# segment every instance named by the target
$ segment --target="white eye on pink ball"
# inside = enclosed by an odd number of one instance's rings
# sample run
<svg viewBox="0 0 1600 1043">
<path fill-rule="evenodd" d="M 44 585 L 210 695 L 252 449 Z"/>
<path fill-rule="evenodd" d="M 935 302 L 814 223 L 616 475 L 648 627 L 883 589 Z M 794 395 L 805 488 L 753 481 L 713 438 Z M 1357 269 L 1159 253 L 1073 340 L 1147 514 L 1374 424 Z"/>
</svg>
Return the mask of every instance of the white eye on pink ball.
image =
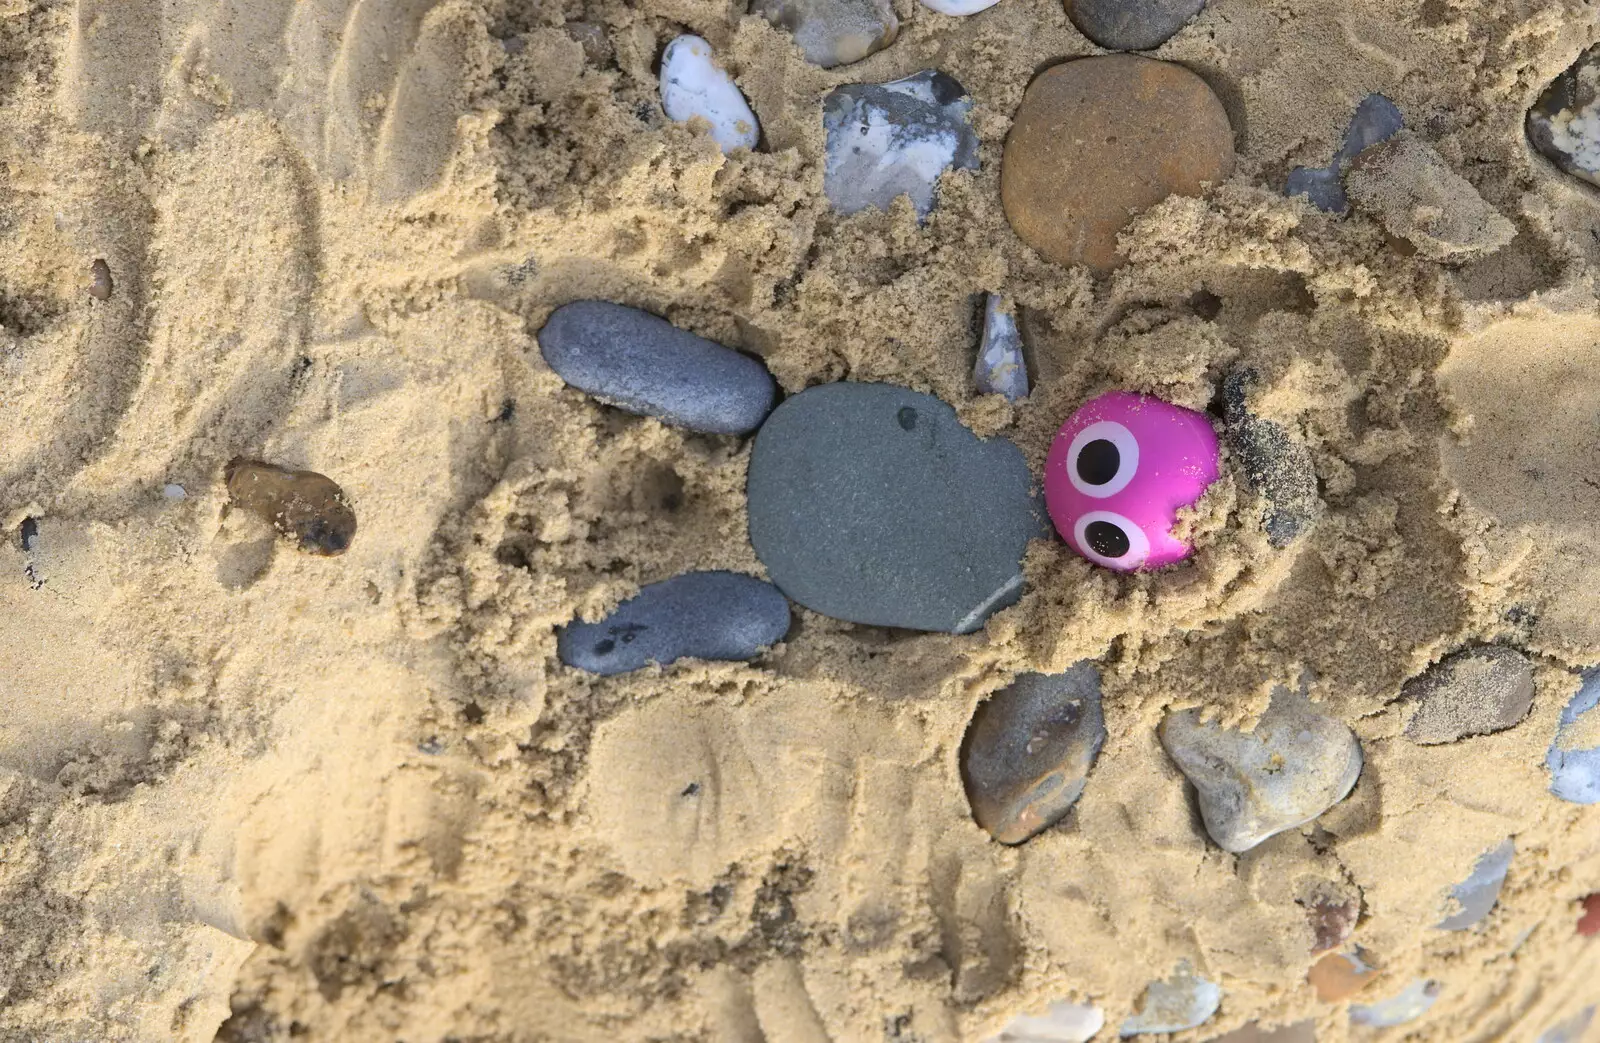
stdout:
<svg viewBox="0 0 1600 1043">
<path fill-rule="evenodd" d="M 1207 416 L 1147 395 L 1113 391 L 1097 397 L 1078 409 L 1060 428 L 1047 455 L 1044 486 L 1048 511 L 1055 526 L 1072 549 L 1095 564 L 1120 571 L 1157 568 L 1188 558 L 1193 548 L 1171 535 L 1180 509 L 1197 502 L 1221 471 L 1218 441 Z"/>
</svg>

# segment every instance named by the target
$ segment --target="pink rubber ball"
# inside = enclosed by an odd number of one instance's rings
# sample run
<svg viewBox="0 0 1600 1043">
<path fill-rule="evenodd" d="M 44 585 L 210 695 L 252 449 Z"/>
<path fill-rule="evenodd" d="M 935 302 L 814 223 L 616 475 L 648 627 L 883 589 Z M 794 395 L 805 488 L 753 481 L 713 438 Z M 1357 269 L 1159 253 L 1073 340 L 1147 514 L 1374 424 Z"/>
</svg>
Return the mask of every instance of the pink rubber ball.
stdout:
<svg viewBox="0 0 1600 1043">
<path fill-rule="evenodd" d="M 1060 428 L 1047 455 L 1044 485 L 1048 511 L 1058 531 L 1074 551 L 1096 564 L 1119 571 L 1156 568 L 1188 558 L 1193 548 L 1172 535 L 1178 510 L 1197 502 L 1219 474 L 1220 461 L 1217 437 L 1206 415 L 1142 394 L 1112 392 L 1097 397 L 1078 409 Z"/>
</svg>

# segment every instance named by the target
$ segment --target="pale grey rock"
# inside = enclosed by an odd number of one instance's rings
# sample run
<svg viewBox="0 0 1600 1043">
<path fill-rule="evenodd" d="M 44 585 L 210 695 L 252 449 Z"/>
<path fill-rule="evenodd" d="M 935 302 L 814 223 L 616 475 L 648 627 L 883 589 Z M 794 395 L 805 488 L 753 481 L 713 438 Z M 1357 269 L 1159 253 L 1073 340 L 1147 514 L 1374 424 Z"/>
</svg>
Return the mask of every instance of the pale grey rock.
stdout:
<svg viewBox="0 0 1600 1043">
<path fill-rule="evenodd" d="M 1585 715 L 1600 714 L 1600 667 L 1584 671 L 1581 687 L 1571 698 L 1561 714 L 1557 734 L 1548 751 L 1546 765 L 1551 777 L 1550 792 L 1562 800 L 1578 804 L 1600 804 L 1600 747 L 1579 747 L 1575 745 L 1581 718 Z"/>
<path fill-rule="evenodd" d="M 1535 694 L 1532 665 L 1525 655 L 1505 646 L 1483 645 L 1454 653 L 1406 683 L 1401 693 L 1409 714 L 1405 729 L 1406 738 L 1423 745 L 1451 743 L 1467 737 L 1496 733 L 1511 728 L 1527 717 Z"/>
<path fill-rule="evenodd" d="M 1209 1020 L 1220 1007 L 1222 992 L 1220 986 L 1195 974 L 1187 965 L 1181 965 L 1172 976 L 1149 985 L 1137 1006 L 1136 1012 L 1123 1022 L 1119 1034 L 1124 1038 L 1141 1035 L 1179 1032 L 1199 1026 Z"/>
<path fill-rule="evenodd" d="M 1306 195 L 1320 210 L 1341 215 L 1349 210 L 1349 200 L 1342 183 L 1345 170 L 1365 149 L 1386 140 L 1404 128 L 1404 120 L 1398 108 L 1385 96 L 1374 93 L 1366 97 L 1359 105 L 1345 136 L 1343 144 L 1327 168 L 1299 167 L 1290 173 L 1286 190 L 1287 195 Z"/>
<path fill-rule="evenodd" d="M 1586 1032 L 1593 1021 L 1597 1007 L 1590 1006 L 1545 1031 L 1539 1038 L 1537 1043 L 1583 1043 Z"/>
<path fill-rule="evenodd" d="M 1353 1005 L 1350 1009 L 1350 1020 L 1355 1025 L 1374 1028 L 1393 1027 L 1413 1021 L 1427 1013 L 1436 1002 L 1442 990 L 1440 983 L 1418 978 L 1397 994 L 1387 999 L 1368 1005 Z"/>
<path fill-rule="evenodd" d="M 1027 397 L 1029 388 L 1025 357 L 1014 306 L 996 294 L 989 294 L 986 301 L 984 327 L 974 377 L 976 388 L 982 394 L 1001 394 L 1014 403 Z"/>
<path fill-rule="evenodd" d="M 889 0 L 751 0 L 750 13 L 764 16 L 773 24 L 789 31 L 809 62 L 825 68 L 856 62 L 889 45 L 897 36 L 899 24 Z"/>
<path fill-rule="evenodd" d="M 846 216 L 872 207 L 887 211 L 896 198 L 907 194 L 921 218 L 933 210 L 937 180 L 948 169 L 975 169 L 978 165 L 978 139 L 968 120 L 972 102 L 956 79 L 936 70 L 925 70 L 907 78 L 883 84 L 851 84 L 837 88 L 825 99 L 823 123 L 827 139 L 823 189 L 834 210 Z"/>
<path fill-rule="evenodd" d="M 1451 931 L 1468 930 L 1482 922 L 1496 905 L 1516 850 L 1514 840 L 1508 839 L 1479 858 L 1468 878 L 1452 889 L 1451 895 L 1456 909 L 1436 926 L 1440 929 Z"/>
</svg>

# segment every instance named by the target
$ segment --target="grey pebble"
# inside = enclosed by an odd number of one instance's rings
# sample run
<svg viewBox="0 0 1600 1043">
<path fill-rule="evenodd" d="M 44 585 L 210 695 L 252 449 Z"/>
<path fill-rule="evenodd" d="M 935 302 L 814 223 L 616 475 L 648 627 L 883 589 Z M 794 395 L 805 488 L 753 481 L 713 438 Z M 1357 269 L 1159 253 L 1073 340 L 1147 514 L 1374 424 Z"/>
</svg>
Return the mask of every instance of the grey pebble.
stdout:
<svg viewBox="0 0 1600 1043">
<path fill-rule="evenodd" d="M 982 440 L 961 424 L 952 408 L 937 398 L 888 384 L 841 382 L 811 388 L 779 405 L 757 436 L 750 459 L 747 485 L 750 538 L 774 583 L 795 601 L 822 614 L 850 622 L 963 634 L 981 628 L 989 616 L 1019 600 L 1023 583 L 1021 560 L 1029 539 L 1046 537 L 1042 514 L 1030 488 L 1034 480 L 1019 449 L 1004 438 Z"/>
<path fill-rule="evenodd" d="M 1000 394 L 1013 404 L 1027 397 L 1029 385 L 1025 358 L 1014 305 L 997 295 L 989 294 L 986 301 L 982 339 L 974 372 L 975 387 L 981 394 Z"/>
<path fill-rule="evenodd" d="M 1254 415 L 1247 406 L 1248 388 L 1256 381 L 1255 371 L 1242 367 L 1230 373 L 1223 383 L 1224 436 L 1231 450 L 1241 461 L 1250 487 L 1262 495 L 1268 506 L 1263 525 L 1272 546 L 1283 548 L 1310 529 L 1322 512 L 1315 470 L 1309 449 L 1291 436 L 1281 424 Z"/>
<path fill-rule="evenodd" d="M 1594 185 L 1600 185 L 1600 73 L 1600 47 L 1591 47 L 1547 87 L 1526 117 L 1526 130 L 1529 140 L 1539 152 L 1566 173 Z"/>
<path fill-rule="evenodd" d="M 1196 788 L 1206 831 L 1221 848 L 1236 853 L 1247 851 L 1274 835 L 1312 820 L 1349 795 L 1359 777 L 1363 763 L 1362 751 L 1353 731 L 1340 721 L 1315 711 L 1304 694 L 1280 686 L 1252 732 L 1228 729 L 1214 723 L 1202 723 L 1199 709 L 1170 712 L 1160 727 L 1160 740 L 1171 758 Z"/>
<path fill-rule="evenodd" d="M 1342 182 L 1344 171 L 1365 149 L 1390 138 L 1404 127 L 1403 115 L 1388 97 L 1374 93 L 1366 97 L 1359 105 L 1346 132 L 1343 143 L 1330 165 L 1325 168 L 1300 167 L 1291 172 L 1286 189 L 1287 196 L 1307 195 L 1315 206 L 1326 212 L 1342 214 L 1349 210 L 1350 204 Z"/>
<path fill-rule="evenodd" d="M 889 0 L 751 0 L 750 13 L 765 16 L 772 24 L 788 30 L 808 61 L 825 68 L 856 62 L 889 45 L 897 36 L 899 24 Z"/>
<path fill-rule="evenodd" d="M 963 780 L 976 822 L 1000 842 L 1018 845 L 1061 819 L 1082 794 L 1088 774 L 1107 736 L 1102 713 L 1099 672 L 1092 662 L 1083 661 L 1059 675 L 1025 674 L 981 704 L 976 710 L 964 741 L 961 758 Z"/>
<path fill-rule="evenodd" d="M 1548 751 L 1546 765 L 1551 777 L 1550 790 L 1553 795 L 1568 802 L 1587 805 L 1600 804 L 1600 747 L 1583 748 L 1574 745 L 1571 738 L 1577 730 L 1580 718 L 1587 714 L 1600 713 L 1600 667 L 1584 671 L 1581 687 L 1571 698 L 1560 716 L 1557 734 Z"/>
<path fill-rule="evenodd" d="M 566 383 L 629 412 L 658 418 L 667 424 L 707 433 L 742 434 L 757 428 L 772 408 L 777 386 L 761 361 L 678 328 L 660 318 L 637 309 L 604 301 L 584 300 L 557 307 L 537 336 L 543 358 Z"/>
<path fill-rule="evenodd" d="M 1586 1032 L 1593 1020 L 1597 1010 L 1596 1006 L 1589 1006 L 1545 1031 L 1538 1039 L 1537 1043 L 1582 1043 Z"/>
<path fill-rule="evenodd" d="M 1139 1002 L 1136 1012 L 1123 1022 L 1119 1035 L 1124 1038 L 1140 1035 L 1178 1032 L 1199 1026 L 1209 1020 L 1220 1007 L 1222 992 L 1220 986 L 1195 974 L 1187 965 L 1180 965 L 1177 971 L 1167 978 L 1150 984 Z"/>
<path fill-rule="evenodd" d="M 1159 46 L 1175 34 L 1205 7 L 1206 0 L 1066 0 L 1067 13 L 1077 29 L 1096 44 L 1110 50 L 1148 50 Z"/>
<path fill-rule="evenodd" d="M 1451 898 L 1456 902 L 1456 910 L 1437 925 L 1440 930 L 1461 931 L 1474 927 L 1490 914 L 1497 902 L 1516 850 L 1514 840 L 1508 839 L 1477 860 L 1469 877 L 1451 890 Z"/>
<path fill-rule="evenodd" d="M 977 169 L 979 141 L 968 120 L 973 103 L 957 80 L 937 70 L 925 70 L 900 80 L 879 84 L 849 84 L 833 90 L 825 99 L 823 121 L 827 139 L 823 189 L 834 210 L 846 216 L 872 207 L 886 211 L 900 194 L 909 196 L 920 218 L 933 210 L 937 180 L 947 169 Z"/>
<path fill-rule="evenodd" d="M 1427 1013 L 1437 1001 L 1442 989 L 1441 983 L 1424 979 L 1416 979 L 1404 989 L 1390 998 L 1367 1005 L 1352 1005 L 1350 1009 L 1350 1019 L 1353 1024 L 1370 1027 L 1393 1027 L 1413 1021 Z"/>
<path fill-rule="evenodd" d="M 1500 645 L 1484 645 L 1454 653 L 1404 685 L 1401 696 L 1411 709 L 1405 729 L 1406 737 L 1422 746 L 1449 743 L 1465 737 L 1497 733 L 1519 724 L 1531 707 L 1535 691 L 1531 662 L 1518 651 Z"/>
<path fill-rule="evenodd" d="M 775 587 L 751 576 L 727 571 L 690 572 L 646 587 L 597 623 L 574 622 L 558 630 L 558 655 L 563 663 L 604 677 L 640 669 L 652 662 L 665 666 L 685 657 L 713 660 L 748 660 L 785 637 L 791 621 L 788 603 Z"/>
</svg>

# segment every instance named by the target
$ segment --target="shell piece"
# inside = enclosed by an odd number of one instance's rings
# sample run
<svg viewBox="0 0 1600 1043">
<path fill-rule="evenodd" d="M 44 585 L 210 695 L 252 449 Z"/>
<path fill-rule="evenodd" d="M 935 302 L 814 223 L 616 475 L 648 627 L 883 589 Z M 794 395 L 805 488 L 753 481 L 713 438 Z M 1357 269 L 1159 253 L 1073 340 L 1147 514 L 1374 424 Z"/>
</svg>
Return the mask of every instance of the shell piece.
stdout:
<svg viewBox="0 0 1600 1043">
<path fill-rule="evenodd" d="M 925 6 L 938 13 L 956 17 L 967 16 L 978 13 L 995 5 L 1000 0 L 921 0 Z"/>
<path fill-rule="evenodd" d="M 1187 964 L 1181 964 L 1171 976 L 1150 984 L 1139 1002 L 1136 1012 L 1123 1022 L 1119 1034 L 1124 1038 L 1147 1034 L 1173 1033 L 1196 1027 L 1208 1021 L 1220 1007 L 1222 994 L 1220 986 L 1195 974 Z"/>
<path fill-rule="evenodd" d="M 1585 731 L 1583 723 L 1600 718 L 1600 668 L 1593 668 L 1583 673 L 1583 682 L 1561 714 L 1557 735 L 1548 751 L 1546 765 L 1551 777 L 1550 792 L 1559 799 L 1578 804 L 1600 804 L 1600 746 L 1589 745 L 1578 737 Z"/>
<path fill-rule="evenodd" d="M 226 483 L 232 505 L 255 514 L 267 521 L 304 552 L 324 556 L 339 556 L 348 549 L 356 533 L 358 519 L 341 486 L 320 473 L 285 469 L 261 462 L 236 460 L 227 468 Z"/>
<path fill-rule="evenodd" d="M 715 63 L 710 44 L 699 36 L 684 34 L 670 42 L 663 53 L 660 86 L 663 108 L 668 117 L 678 122 L 688 122 L 697 117 L 702 118 L 711 126 L 711 135 L 725 154 L 739 148 L 754 148 L 759 140 L 759 124 L 753 111 L 729 74 Z"/>
<path fill-rule="evenodd" d="M 1410 1022 L 1426 1014 L 1436 1002 L 1442 990 L 1441 983 L 1424 979 L 1417 979 L 1396 995 L 1369 1005 L 1355 1005 L 1350 1008 L 1350 1019 L 1353 1024 L 1371 1027 L 1392 1027 Z"/>
<path fill-rule="evenodd" d="M 1488 916 L 1497 902 L 1516 850 L 1514 840 L 1508 839 L 1478 859 L 1470 876 L 1452 889 L 1451 896 L 1457 904 L 1457 910 L 1436 925 L 1440 930 L 1457 931 L 1467 930 L 1475 926 Z"/>
<path fill-rule="evenodd" d="M 1030 391 L 1025 358 L 1014 307 L 1002 297 L 991 293 L 987 298 L 983 333 L 974 374 L 975 385 L 982 394 L 1001 394 L 1014 403 L 1026 398 Z"/>
</svg>

